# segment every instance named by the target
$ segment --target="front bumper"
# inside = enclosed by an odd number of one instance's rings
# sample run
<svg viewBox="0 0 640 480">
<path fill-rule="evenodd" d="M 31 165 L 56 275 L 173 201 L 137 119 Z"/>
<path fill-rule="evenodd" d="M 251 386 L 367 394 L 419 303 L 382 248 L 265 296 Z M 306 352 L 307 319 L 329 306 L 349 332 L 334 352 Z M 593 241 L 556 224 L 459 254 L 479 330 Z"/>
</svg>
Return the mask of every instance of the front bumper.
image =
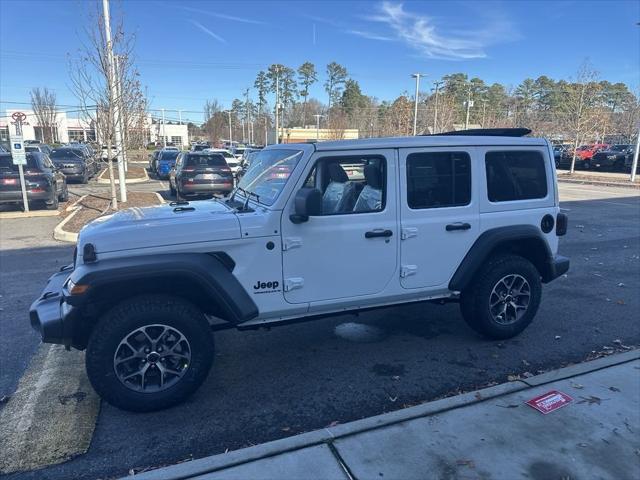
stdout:
<svg viewBox="0 0 640 480">
<path fill-rule="evenodd" d="M 570 264 L 570 259 L 566 257 L 559 255 L 555 255 L 549 262 L 546 274 L 543 279 L 544 283 L 547 283 L 559 277 L 564 274 L 569 270 Z"/>
<path fill-rule="evenodd" d="M 29 314 L 31 326 L 39 333 L 44 343 L 62 344 L 68 347 L 72 344 L 73 324 L 78 314 L 78 309 L 65 302 L 63 291 L 64 285 L 73 270 L 72 266 L 70 265 L 50 277 L 39 298 L 32 303 Z"/>
</svg>

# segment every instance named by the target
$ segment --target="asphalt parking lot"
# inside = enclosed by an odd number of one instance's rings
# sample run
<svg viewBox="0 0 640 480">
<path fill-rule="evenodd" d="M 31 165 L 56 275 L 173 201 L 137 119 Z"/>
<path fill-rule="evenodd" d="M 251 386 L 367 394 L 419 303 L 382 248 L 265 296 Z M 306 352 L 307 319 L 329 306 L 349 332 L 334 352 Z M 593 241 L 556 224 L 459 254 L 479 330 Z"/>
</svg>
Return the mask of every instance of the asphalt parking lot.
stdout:
<svg viewBox="0 0 640 480">
<path fill-rule="evenodd" d="M 569 274 L 544 287 L 542 305 L 534 323 L 521 336 L 502 342 L 483 340 L 465 325 L 456 305 L 439 306 L 426 304 L 390 308 L 369 313 L 250 332 L 225 331 L 216 333 L 216 360 L 208 380 L 192 398 L 180 406 L 151 414 L 133 414 L 102 404 L 88 452 L 65 463 L 41 470 L 11 474 L 7 478 L 42 479 L 109 478 L 127 474 L 130 470 L 158 466 L 235 449 L 397 409 L 455 392 L 506 380 L 508 376 L 543 370 L 581 361 L 606 347 L 640 345 L 637 314 L 640 309 L 640 196 L 637 189 L 569 184 L 560 184 L 561 204 L 570 217 L 569 234 L 561 240 L 560 253 L 572 259 Z M 56 218 L 3 220 L 0 229 L 0 311 L 3 334 L 0 338 L 0 398 L 13 394 L 40 342 L 28 324 L 27 309 L 51 273 L 70 261 L 72 247 L 50 239 Z M 135 187 L 147 190 L 165 188 L 159 181 Z M 50 382 L 70 383 L 71 378 L 52 378 Z M 61 424 L 73 421 L 62 417 Z M 61 350 L 55 355 L 69 355 Z"/>
</svg>

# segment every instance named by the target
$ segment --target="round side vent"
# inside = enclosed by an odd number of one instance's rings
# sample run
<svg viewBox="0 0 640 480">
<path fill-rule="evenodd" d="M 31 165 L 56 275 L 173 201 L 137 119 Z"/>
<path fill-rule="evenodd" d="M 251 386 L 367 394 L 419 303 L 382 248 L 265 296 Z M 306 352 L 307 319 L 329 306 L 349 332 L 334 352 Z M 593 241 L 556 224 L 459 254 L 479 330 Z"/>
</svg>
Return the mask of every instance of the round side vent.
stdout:
<svg viewBox="0 0 640 480">
<path fill-rule="evenodd" d="M 554 218 L 552 215 L 548 214 L 542 218 L 541 224 L 541 228 L 544 233 L 548 233 L 552 231 L 554 227 Z"/>
</svg>

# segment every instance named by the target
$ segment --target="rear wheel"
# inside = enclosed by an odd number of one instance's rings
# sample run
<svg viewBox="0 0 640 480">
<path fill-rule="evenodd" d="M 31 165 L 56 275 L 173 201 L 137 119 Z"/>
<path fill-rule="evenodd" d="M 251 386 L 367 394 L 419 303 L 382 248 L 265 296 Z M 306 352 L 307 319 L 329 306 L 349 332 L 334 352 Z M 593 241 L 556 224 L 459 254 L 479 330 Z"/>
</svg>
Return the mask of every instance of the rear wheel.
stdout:
<svg viewBox="0 0 640 480">
<path fill-rule="evenodd" d="M 203 313 L 192 304 L 179 298 L 156 295 L 146 295 L 127 300 L 119 304 L 101 318 L 90 337 L 86 354 L 87 373 L 94 388 L 101 397 L 112 405 L 125 410 L 142 412 L 163 409 L 183 401 L 201 385 L 208 375 L 214 356 L 213 334 Z"/>
<path fill-rule="evenodd" d="M 523 331 L 532 321 L 538 309 L 541 298 L 541 282 L 539 273 L 534 265 L 525 258 L 515 255 L 502 255 L 494 257 L 487 261 L 474 278 L 471 285 L 462 293 L 461 302 L 461 308 L 463 316 L 468 325 L 480 334 L 493 339 L 504 339 L 513 337 Z"/>
</svg>

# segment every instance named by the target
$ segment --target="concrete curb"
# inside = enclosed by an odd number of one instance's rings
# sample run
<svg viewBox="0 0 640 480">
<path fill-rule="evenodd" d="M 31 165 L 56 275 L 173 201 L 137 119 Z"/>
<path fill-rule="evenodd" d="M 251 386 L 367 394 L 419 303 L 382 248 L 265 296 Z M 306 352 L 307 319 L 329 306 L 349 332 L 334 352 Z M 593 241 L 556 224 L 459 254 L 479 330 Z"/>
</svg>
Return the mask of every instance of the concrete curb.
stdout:
<svg viewBox="0 0 640 480">
<path fill-rule="evenodd" d="M 45 217 L 51 217 L 58 216 L 61 212 L 58 210 L 31 210 L 28 212 L 19 211 L 11 212 L 0 212 L 0 219 L 15 219 L 22 218 Z"/>
<path fill-rule="evenodd" d="M 54 229 L 53 234 L 53 238 L 60 241 L 68 242 L 72 243 L 76 243 L 78 238 L 78 234 L 64 230 L 65 224 L 71 220 L 78 212 L 82 210 L 82 207 L 74 207 L 76 211 L 74 211 L 57 225 Z"/>
<path fill-rule="evenodd" d="M 143 169 L 144 178 L 139 178 L 129 179 L 125 180 L 125 184 L 132 184 L 143 183 L 149 181 L 150 179 L 146 170 L 147 169 Z M 110 184 L 110 180 L 101 178 L 104 173 L 106 169 L 99 174 L 96 180 L 96 183 L 101 184 Z M 116 185 L 120 183 L 116 177 L 115 181 Z"/>
<path fill-rule="evenodd" d="M 301 434 L 224 454 L 220 454 L 134 475 L 141 480 L 181 480 L 213 472 L 303 448 L 331 442 L 336 439 L 426 416 L 451 410 L 492 399 L 518 391 L 603 369 L 611 366 L 629 362 L 640 358 L 640 349 L 627 352 L 559 369 L 520 381 L 511 382 L 426 403 L 416 406 L 336 426 Z"/>
<path fill-rule="evenodd" d="M 558 182 L 561 183 L 602 186 L 617 187 L 625 188 L 640 189 L 640 184 L 628 182 L 629 183 L 617 182 L 601 181 L 591 180 L 583 179 L 585 180 L 578 179 L 574 179 L 564 178 L 558 177 Z"/>
</svg>

